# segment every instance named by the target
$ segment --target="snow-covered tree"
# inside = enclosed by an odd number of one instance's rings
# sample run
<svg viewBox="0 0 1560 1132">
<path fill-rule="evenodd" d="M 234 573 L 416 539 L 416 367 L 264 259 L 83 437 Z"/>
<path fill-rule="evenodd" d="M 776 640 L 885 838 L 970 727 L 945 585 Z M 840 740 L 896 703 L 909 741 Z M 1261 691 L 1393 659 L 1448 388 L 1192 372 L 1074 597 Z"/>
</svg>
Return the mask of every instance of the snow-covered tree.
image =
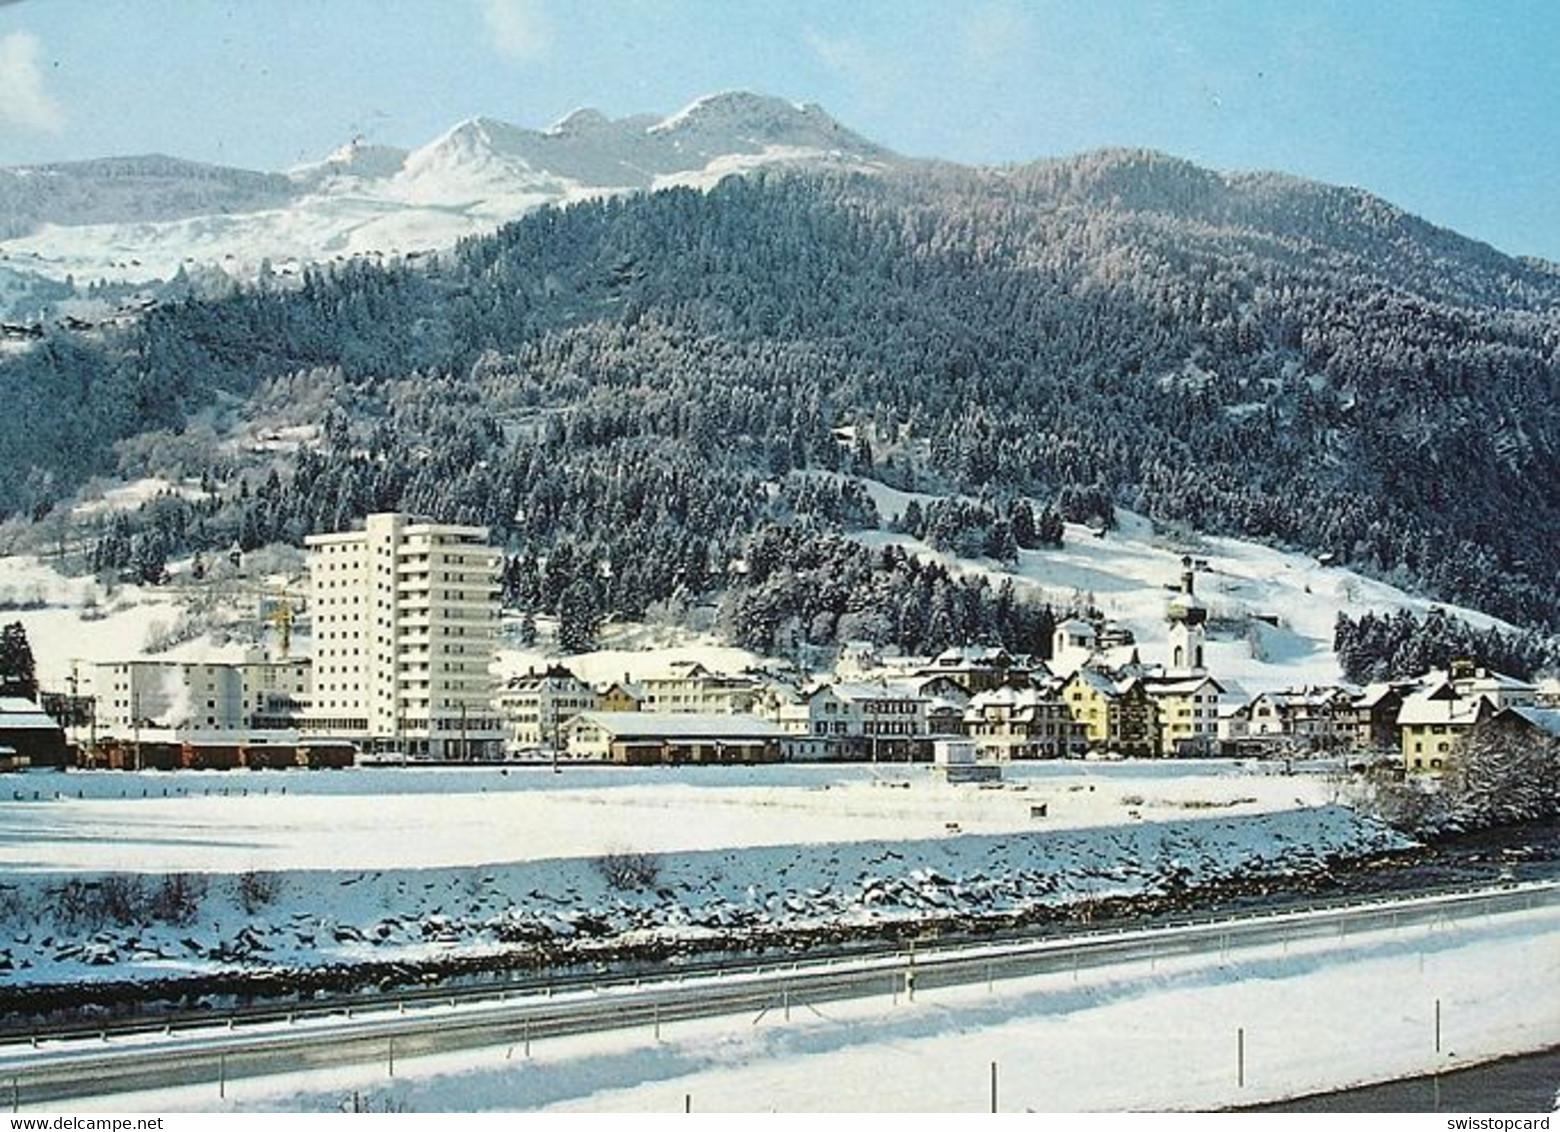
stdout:
<svg viewBox="0 0 1560 1132">
<path fill-rule="evenodd" d="M 1472 729 L 1455 744 L 1441 790 L 1449 821 L 1460 828 L 1480 828 L 1542 819 L 1560 813 L 1560 741 L 1533 725 L 1495 719 Z"/>
<path fill-rule="evenodd" d="M 35 701 L 38 694 L 35 659 L 23 624 L 19 621 L 8 624 L 0 632 L 0 695 L 17 696 Z"/>
</svg>

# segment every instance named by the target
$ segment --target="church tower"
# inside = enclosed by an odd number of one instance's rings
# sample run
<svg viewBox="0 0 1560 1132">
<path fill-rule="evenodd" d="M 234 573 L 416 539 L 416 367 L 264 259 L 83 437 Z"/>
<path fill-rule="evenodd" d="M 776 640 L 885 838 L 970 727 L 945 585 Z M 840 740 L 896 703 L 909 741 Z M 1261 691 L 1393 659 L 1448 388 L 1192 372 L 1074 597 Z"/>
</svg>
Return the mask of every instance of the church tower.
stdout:
<svg viewBox="0 0 1560 1132">
<path fill-rule="evenodd" d="M 1194 594 L 1195 571 L 1190 557 L 1183 557 L 1180 586 L 1168 603 L 1166 616 L 1169 624 L 1169 674 L 1200 675 L 1206 672 L 1204 652 L 1207 609 Z"/>
</svg>

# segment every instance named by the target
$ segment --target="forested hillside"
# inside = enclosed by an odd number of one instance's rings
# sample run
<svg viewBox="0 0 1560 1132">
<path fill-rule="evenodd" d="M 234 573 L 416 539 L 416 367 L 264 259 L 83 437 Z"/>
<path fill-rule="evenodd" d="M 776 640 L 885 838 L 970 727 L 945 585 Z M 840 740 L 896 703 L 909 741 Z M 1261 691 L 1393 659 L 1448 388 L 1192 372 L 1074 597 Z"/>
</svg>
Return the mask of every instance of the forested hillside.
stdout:
<svg viewBox="0 0 1560 1132">
<path fill-rule="evenodd" d="M 852 474 L 976 499 L 980 543 L 999 558 L 1012 547 L 1011 499 L 1036 496 L 1046 532 L 1065 517 L 1108 524 L 1113 507 L 1319 552 L 1528 625 L 1560 628 L 1560 275 L 1427 225 L 1365 194 L 1272 176 L 1223 177 L 1153 153 L 1111 152 L 1005 171 L 921 167 L 875 176 L 775 174 L 537 213 L 437 259 L 312 271 L 298 288 L 264 284 L 223 299 L 162 306 L 131 329 L 82 338 L 59 331 L 0 366 L 10 412 L 0 419 L 0 511 L 43 514 L 93 473 L 205 477 L 207 500 L 161 499 L 97 532 L 100 566 L 126 567 L 178 549 L 298 538 L 388 507 L 489 524 L 544 587 L 536 602 L 556 610 L 569 579 L 587 578 L 596 612 L 626 612 L 751 583 L 741 567 L 753 534 L 797 523 L 818 554 L 825 533 L 879 521 Z M 222 441 L 253 420 L 319 427 L 297 453 L 257 452 Z M 815 625 L 798 615 L 798 631 L 827 639 L 838 624 Z M 874 577 L 906 576 L 903 562 L 877 562 Z"/>
</svg>

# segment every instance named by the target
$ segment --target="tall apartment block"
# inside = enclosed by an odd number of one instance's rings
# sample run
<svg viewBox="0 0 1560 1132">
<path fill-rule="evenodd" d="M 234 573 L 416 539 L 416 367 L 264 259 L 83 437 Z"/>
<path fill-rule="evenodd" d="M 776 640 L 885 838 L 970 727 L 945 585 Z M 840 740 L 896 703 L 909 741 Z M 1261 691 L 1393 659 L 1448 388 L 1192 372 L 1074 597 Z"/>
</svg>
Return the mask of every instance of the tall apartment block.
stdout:
<svg viewBox="0 0 1560 1132">
<path fill-rule="evenodd" d="M 499 621 L 500 553 L 487 544 L 487 528 L 439 524 L 400 514 L 369 515 L 362 531 L 307 537 L 313 629 L 313 698 L 306 732 L 355 739 L 366 752 L 452 760 L 494 757 L 502 752 L 503 732 L 494 704 L 495 682 L 488 671 Z"/>
</svg>

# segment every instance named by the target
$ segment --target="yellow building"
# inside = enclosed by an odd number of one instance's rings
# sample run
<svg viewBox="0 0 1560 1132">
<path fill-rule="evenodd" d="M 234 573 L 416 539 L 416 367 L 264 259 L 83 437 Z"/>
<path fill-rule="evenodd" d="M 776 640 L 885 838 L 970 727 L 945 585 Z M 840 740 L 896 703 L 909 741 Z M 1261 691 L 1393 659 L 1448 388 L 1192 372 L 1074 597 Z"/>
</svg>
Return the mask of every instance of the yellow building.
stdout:
<svg viewBox="0 0 1560 1132">
<path fill-rule="evenodd" d="M 641 687 L 625 679 L 614 683 L 597 692 L 595 711 L 614 713 L 640 711 L 644 696 Z"/>
<path fill-rule="evenodd" d="M 1196 675 L 1191 677 L 1154 680 L 1145 683 L 1146 690 L 1157 708 L 1159 754 L 1166 756 L 1193 756 L 1213 753 L 1217 751 L 1219 708 L 1224 689 L 1212 676 Z"/>
<path fill-rule="evenodd" d="M 1448 766 L 1457 739 L 1496 713 L 1496 706 L 1484 696 L 1463 697 L 1448 683 L 1440 683 L 1404 699 L 1398 717 L 1404 766 L 1410 772 L 1440 773 Z"/>
<path fill-rule="evenodd" d="M 1076 725 L 1085 750 L 1109 751 L 1129 756 L 1148 757 L 1158 753 L 1158 708 L 1141 680 L 1131 679 L 1118 682 L 1097 669 L 1085 667 L 1078 669 L 1063 682 L 1059 695 Z"/>
</svg>

